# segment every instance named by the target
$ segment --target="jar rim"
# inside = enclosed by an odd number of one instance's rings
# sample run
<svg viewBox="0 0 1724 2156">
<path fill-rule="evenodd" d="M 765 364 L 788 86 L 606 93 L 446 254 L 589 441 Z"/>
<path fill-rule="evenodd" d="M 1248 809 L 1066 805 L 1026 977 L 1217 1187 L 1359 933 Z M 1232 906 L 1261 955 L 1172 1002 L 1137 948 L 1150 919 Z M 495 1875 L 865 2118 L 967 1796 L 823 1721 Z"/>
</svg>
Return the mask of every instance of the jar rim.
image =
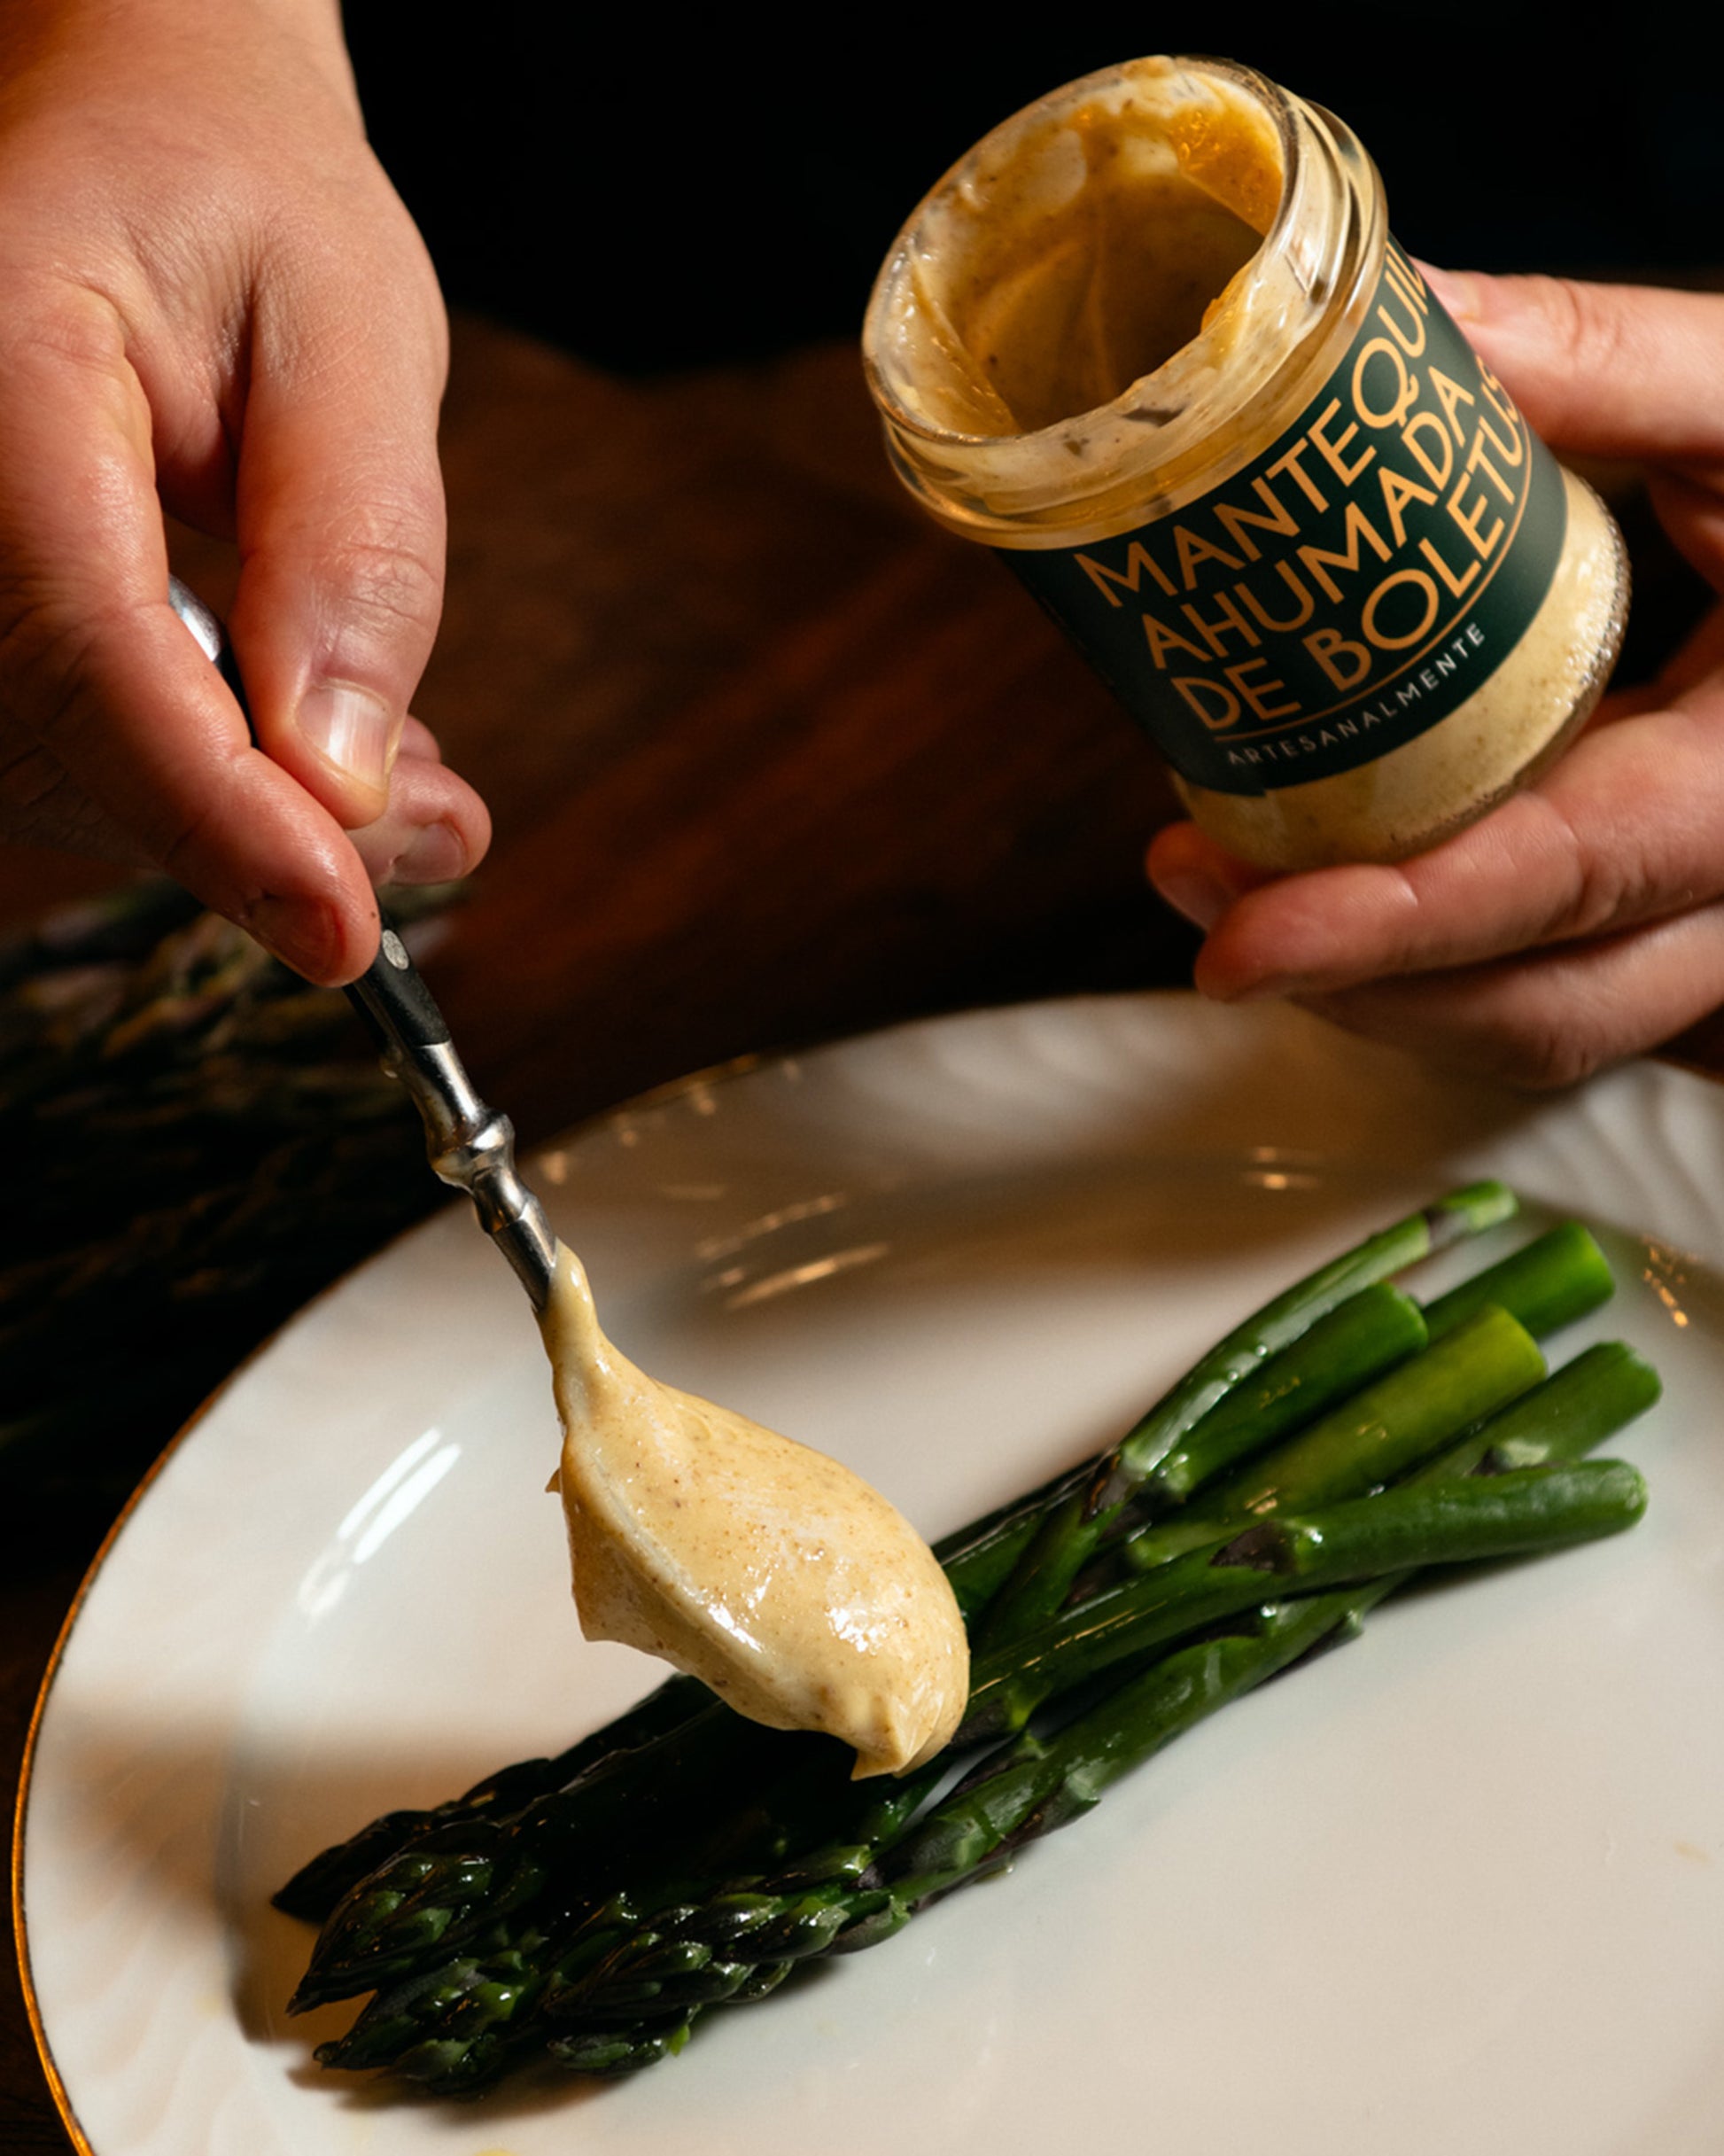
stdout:
<svg viewBox="0 0 1724 2156">
<path fill-rule="evenodd" d="M 1281 160 L 1281 191 L 1270 224 L 1239 271 L 1243 275 L 1284 247 L 1295 212 L 1302 157 L 1293 102 L 1279 84 L 1245 65 L 1216 55 L 1150 55 L 1114 64 L 1059 86 L 1003 120 L 955 161 L 920 201 L 896 237 L 873 286 L 863 327 L 863 364 L 875 403 L 890 434 L 909 436 L 961 453 L 967 448 L 981 452 L 1005 443 L 1032 445 L 1066 435 L 1086 420 L 1130 415 L 1136 393 L 1160 368 L 1134 377 L 1113 399 L 1033 428 L 1002 433 L 975 432 L 937 424 L 903 403 L 881 358 L 885 316 L 912 262 L 916 242 L 927 219 L 960 191 L 968 174 L 994 152 L 1012 147 L 1013 136 L 1057 119 L 1062 108 L 1076 108 L 1136 72 L 1152 66 L 1171 74 L 1189 73 L 1218 80 L 1251 100 L 1273 127 Z"/>
</svg>

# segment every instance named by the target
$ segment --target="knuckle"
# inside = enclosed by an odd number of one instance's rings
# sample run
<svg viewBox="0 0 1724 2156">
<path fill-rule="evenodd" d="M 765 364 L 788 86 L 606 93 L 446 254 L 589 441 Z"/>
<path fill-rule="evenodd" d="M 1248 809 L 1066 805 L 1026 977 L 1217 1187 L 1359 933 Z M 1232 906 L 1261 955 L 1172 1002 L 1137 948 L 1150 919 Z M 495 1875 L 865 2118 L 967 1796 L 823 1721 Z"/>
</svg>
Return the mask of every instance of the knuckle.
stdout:
<svg viewBox="0 0 1724 2156">
<path fill-rule="evenodd" d="M 429 647 L 440 617 L 443 585 L 441 550 L 425 542 L 423 516 L 408 510 L 374 510 L 337 536 L 326 553 L 322 572 L 339 615 L 342 642 L 359 640 L 391 649 L 403 645 Z"/>
<path fill-rule="evenodd" d="M 106 297 L 88 286 L 55 278 L 25 276 L 13 281 L 5 322 L 0 328 L 0 346 L 8 371 L 27 381 L 33 376 L 67 370 L 89 377 L 122 377 L 128 370 L 125 326 L 116 307 Z"/>
<path fill-rule="evenodd" d="M 1663 910 L 1662 883 L 1647 838 L 1625 823 L 1612 831 L 1610 849 L 1600 849 L 1555 800 L 1547 796 L 1522 796 L 1526 813 L 1542 819 L 1541 844 L 1554 859 L 1551 872 L 1539 877 L 1549 894 L 1537 918 L 1520 924 L 1517 940 L 1522 946 L 1540 946 L 1598 937 Z"/>
<path fill-rule="evenodd" d="M 158 833 L 155 851 L 164 873 L 205 896 L 205 902 L 230 915 L 245 898 L 230 878 L 221 879 L 231 887 L 218 897 L 208 896 L 212 884 L 212 851 L 206 841 L 211 818 L 208 809 L 193 807 L 175 816 L 171 827 Z"/>
<path fill-rule="evenodd" d="M 65 744 L 89 716 L 88 671 L 97 632 L 89 619 L 71 613 L 44 586 L 24 576 L 0 581 L 0 707 L 7 719 L 44 745 Z"/>
<path fill-rule="evenodd" d="M 1620 310 L 1609 305 L 1603 289 L 1571 279 L 1545 276 L 1531 280 L 1556 341 L 1582 369 L 1608 368 L 1621 352 L 1624 338 L 1624 318 Z"/>
<path fill-rule="evenodd" d="M 138 860 L 137 852 L 113 825 L 100 804 L 74 783 L 58 759 L 46 750 L 21 744 L 0 759 L 0 837 L 18 845 L 45 847 L 129 861 Z"/>
<path fill-rule="evenodd" d="M 1571 1089 L 1595 1073 L 1610 1057 L 1607 1048 L 1572 1020 L 1559 1024 L 1538 1020 L 1526 1023 L 1505 1034 L 1497 1043 L 1497 1074 L 1506 1082 L 1522 1091 L 1542 1094 Z"/>
</svg>

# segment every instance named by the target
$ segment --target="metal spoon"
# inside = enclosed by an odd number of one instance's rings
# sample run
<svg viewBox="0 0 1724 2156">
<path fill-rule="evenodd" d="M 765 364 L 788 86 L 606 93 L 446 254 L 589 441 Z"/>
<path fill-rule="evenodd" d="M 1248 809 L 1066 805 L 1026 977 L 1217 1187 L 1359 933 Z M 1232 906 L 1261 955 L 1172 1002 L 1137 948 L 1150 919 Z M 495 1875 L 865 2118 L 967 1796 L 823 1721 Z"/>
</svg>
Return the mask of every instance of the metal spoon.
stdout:
<svg viewBox="0 0 1724 2156">
<path fill-rule="evenodd" d="M 442 1181 L 468 1194 L 482 1225 L 510 1264 L 539 1312 L 546 1307 L 555 1267 L 556 1241 L 539 1201 L 516 1172 L 513 1127 L 508 1117 L 490 1108 L 478 1094 L 454 1047 L 448 1027 L 395 929 L 384 915 L 379 952 L 366 971 L 345 991 L 381 1042 L 384 1068 L 404 1086 L 424 1123 L 430 1165 Z M 250 721 L 249 706 L 229 644 L 219 619 L 177 579 L 170 579 L 170 602 L 225 681 Z"/>
</svg>

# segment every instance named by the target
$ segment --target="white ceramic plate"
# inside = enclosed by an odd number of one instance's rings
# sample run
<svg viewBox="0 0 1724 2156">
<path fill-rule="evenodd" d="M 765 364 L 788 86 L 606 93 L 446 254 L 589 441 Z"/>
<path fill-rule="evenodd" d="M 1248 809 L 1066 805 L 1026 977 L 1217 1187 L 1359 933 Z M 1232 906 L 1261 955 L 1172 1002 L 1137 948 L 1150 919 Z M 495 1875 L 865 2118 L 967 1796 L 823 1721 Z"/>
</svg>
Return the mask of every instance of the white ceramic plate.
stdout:
<svg viewBox="0 0 1724 2156">
<path fill-rule="evenodd" d="M 518 1289 L 459 1212 L 407 1239 L 315 1304 L 229 1386 L 167 1459 L 95 1572 L 53 1672 L 29 1770 L 20 1872 L 28 1981 L 74 2136 L 97 2156 L 868 2156 L 1122 2147 L 1225 2156 L 1264 2142 L 1283 2156 L 1675 2156 L 1716 2150 L 1724 2105 L 1724 1093 L 1671 1069 L 1640 1065 L 1549 1105 L 1441 1080 L 1283 1010 L 1228 1012 L 1164 997 L 1066 1003 L 932 1023 L 675 1090 L 582 1132 L 537 1166 L 561 1230 L 586 1252 L 610 1330 L 647 1367 L 849 1459 L 935 1535 L 1106 1441 L 1225 1325 L 1323 1255 L 1448 1184 L 1489 1171 L 1610 1230 L 1623 1292 L 1579 1337 L 1628 1336 L 1662 1366 L 1668 1400 L 1620 1446 L 1649 1471 L 1653 1507 L 1634 1536 L 1386 1608 L 1363 1640 L 1206 1724 L 997 1884 L 949 1901 L 897 1939 L 752 2008 L 711 2015 L 683 2057 L 617 2087 L 541 2082 L 443 2107 L 315 2069 L 308 2052 L 348 2015 L 283 2016 L 307 1940 L 266 1897 L 309 1852 L 383 1808 L 442 1797 L 506 1759 L 565 1743 L 645 1689 L 652 1666 L 577 1637 L 547 1474 L 556 1449 L 545 1370 Z"/>
</svg>

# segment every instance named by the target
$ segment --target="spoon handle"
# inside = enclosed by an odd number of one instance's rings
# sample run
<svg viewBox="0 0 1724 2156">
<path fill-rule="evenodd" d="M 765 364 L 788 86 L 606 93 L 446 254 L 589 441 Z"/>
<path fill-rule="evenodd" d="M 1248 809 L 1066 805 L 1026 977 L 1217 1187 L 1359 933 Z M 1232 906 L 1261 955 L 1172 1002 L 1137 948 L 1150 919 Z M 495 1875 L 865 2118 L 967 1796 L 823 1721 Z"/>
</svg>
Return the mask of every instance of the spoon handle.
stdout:
<svg viewBox="0 0 1724 2156">
<path fill-rule="evenodd" d="M 384 914 L 379 949 L 368 969 L 345 991 L 380 1043 L 384 1068 L 404 1086 L 424 1123 L 430 1165 L 442 1181 L 468 1193 L 480 1221 L 514 1269 L 538 1311 L 547 1303 L 555 1263 L 555 1240 L 540 1204 L 516 1171 L 513 1127 L 508 1117 L 488 1107 L 475 1089 L 452 1042 L 448 1026 L 395 928 Z M 229 642 L 217 617 L 177 579 L 170 579 L 170 602 L 229 686 L 250 723 L 249 709 Z"/>
</svg>

